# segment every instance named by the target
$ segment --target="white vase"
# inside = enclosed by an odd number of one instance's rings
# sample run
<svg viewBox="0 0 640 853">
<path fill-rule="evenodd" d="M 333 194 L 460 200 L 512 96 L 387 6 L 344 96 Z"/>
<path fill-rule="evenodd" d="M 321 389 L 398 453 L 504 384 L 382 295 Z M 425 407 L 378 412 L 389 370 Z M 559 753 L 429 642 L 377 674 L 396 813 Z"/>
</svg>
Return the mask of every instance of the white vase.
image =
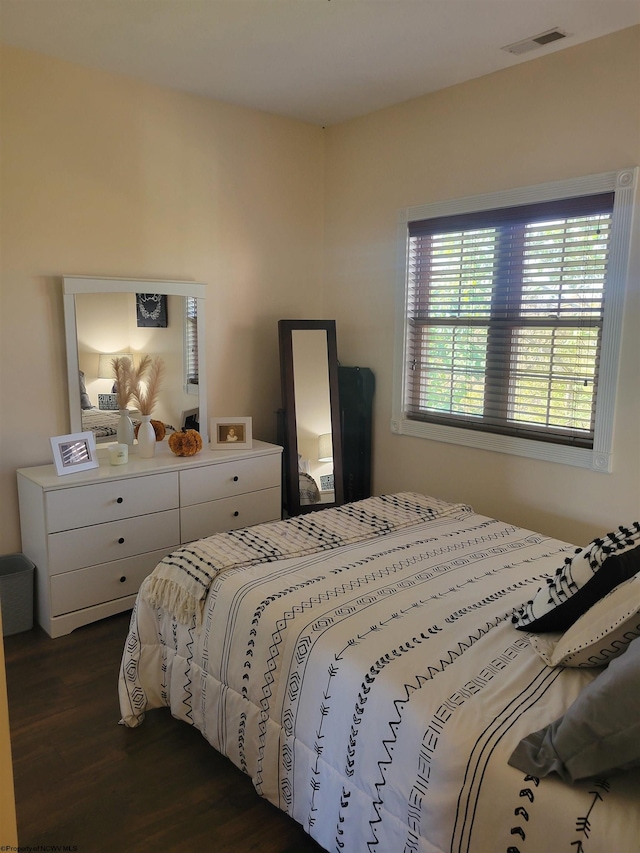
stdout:
<svg viewBox="0 0 640 853">
<path fill-rule="evenodd" d="M 137 437 L 138 443 L 138 456 L 145 458 L 154 457 L 156 444 L 156 436 L 154 428 L 151 422 L 151 415 L 142 415 Z"/>
<path fill-rule="evenodd" d="M 121 444 L 133 445 L 134 441 L 134 428 L 127 408 L 119 410 L 120 417 L 117 428 L 117 441 Z"/>
</svg>

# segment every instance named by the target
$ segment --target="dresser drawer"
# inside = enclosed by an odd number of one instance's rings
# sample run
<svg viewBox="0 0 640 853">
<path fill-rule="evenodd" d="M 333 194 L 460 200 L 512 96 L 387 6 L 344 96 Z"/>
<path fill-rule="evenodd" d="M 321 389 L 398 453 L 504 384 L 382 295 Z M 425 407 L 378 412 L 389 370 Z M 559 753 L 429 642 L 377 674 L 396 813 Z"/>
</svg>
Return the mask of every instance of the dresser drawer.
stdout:
<svg viewBox="0 0 640 853">
<path fill-rule="evenodd" d="M 99 564 L 159 549 L 176 547 L 180 542 L 180 526 L 179 509 L 163 512 L 55 533 L 48 536 L 49 561 L 49 574 L 52 575 Z"/>
<path fill-rule="evenodd" d="M 182 542 L 185 543 L 206 537 L 215 533 L 280 519 L 281 515 L 281 495 L 279 487 L 273 488 L 185 507 L 181 509 L 181 528 Z"/>
<path fill-rule="evenodd" d="M 101 483 L 54 490 L 45 494 L 47 532 L 52 533 L 87 526 L 143 514 L 148 514 L 179 507 L 178 472 L 171 472 L 141 477 L 122 479 Z"/>
<path fill-rule="evenodd" d="M 132 457 L 126 466 L 112 466 L 102 462 L 98 468 L 59 477 L 53 464 L 17 470 L 22 551 L 36 564 L 35 603 L 38 622 L 51 637 L 60 637 L 81 626 L 133 607 L 141 581 L 153 570 L 161 558 L 185 543 L 218 532 L 281 518 L 281 447 L 256 440 L 251 449 L 215 451 L 205 449 L 193 459 L 176 458 L 162 442 L 152 459 Z"/>
<path fill-rule="evenodd" d="M 180 502 L 182 507 L 279 486 L 281 481 L 281 454 L 274 454 L 266 456 L 250 458 L 180 471 Z"/>
<path fill-rule="evenodd" d="M 164 549 L 98 566 L 62 573 L 51 578 L 51 615 L 56 616 L 137 593 L 140 585 L 144 578 L 151 573 L 157 564 L 172 549 Z"/>
</svg>

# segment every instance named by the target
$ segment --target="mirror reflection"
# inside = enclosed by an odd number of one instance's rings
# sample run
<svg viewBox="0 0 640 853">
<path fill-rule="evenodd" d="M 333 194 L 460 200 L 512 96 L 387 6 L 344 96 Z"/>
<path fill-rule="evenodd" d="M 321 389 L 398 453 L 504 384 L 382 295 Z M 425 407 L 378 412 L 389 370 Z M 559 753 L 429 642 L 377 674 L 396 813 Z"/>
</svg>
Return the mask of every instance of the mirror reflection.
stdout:
<svg viewBox="0 0 640 853">
<path fill-rule="evenodd" d="M 290 515 L 339 504 L 343 502 L 342 463 L 338 393 L 335 321 L 282 321 L 279 325 L 284 423 L 286 507 Z"/>
<path fill-rule="evenodd" d="M 300 503 L 304 505 L 316 503 L 335 503 L 334 482 L 333 449 L 328 363 L 327 358 L 328 345 L 326 330 L 292 330 L 292 341 L 297 442 L 299 467 Z"/>
<path fill-rule="evenodd" d="M 71 430 L 75 432 L 91 430 L 99 444 L 115 441 L 119 415 L 114 390 L 113 357 L 129 357 L 136 366 L 144 355 L 162 358 L 164 367 L 160 393 L 151 417 L 164 423 L 168 431 L 180 429 L 185 423 L 198 428 L 206 441 L 206 402 L 203 397 L 204 381 L 202 374 L 203 359 L 199 359 L 198 340 L 204 340 L 204 311 L 198 311 L 205 285 L 188 282 L 161 282 L 109 279 L 85 279 L 66 277 L 65 282 L 65 313 Z M 129 405 L 134 424 L 136 420 L 135 403 Z M 161 292 L 151 293 L 152 287 Z"/>
</svg>

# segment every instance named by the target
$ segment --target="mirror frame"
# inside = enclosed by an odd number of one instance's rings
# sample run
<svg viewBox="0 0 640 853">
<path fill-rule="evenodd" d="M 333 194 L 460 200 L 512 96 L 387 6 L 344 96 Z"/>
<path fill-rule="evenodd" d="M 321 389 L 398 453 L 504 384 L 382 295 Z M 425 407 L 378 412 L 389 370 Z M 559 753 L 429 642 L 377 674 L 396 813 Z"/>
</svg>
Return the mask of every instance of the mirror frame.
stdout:
<svg viewBox="0 0 640 853">
<path fill-rule="evenodd" d="M 338 365 L 335 321 L 309 320 L 280 320 L 278 323 L 284 436 L 285 444 L 283 456 L 285 487 L 283 501 L 289 515 L 293 516 L 341 505 L 344 501 L 341 425 L 338 380 Z M 298 468 L 298 449 L 293 356 L 293 332 L 303 330 L 322 330 L 327 332 L 327 349 L 331 418 L 333 445 L 334 489 L 335 500 L 329 503 L 302 505 L 300 499 Z"/>
<path fill-rule="evenodd" d="M 204 444 L 208 444 L 207 423 L 206 367 L 205 346 L 205 308 L 204 301 L 207 285 L 201 282 L 76 276 L 65 275 L 63 279 L 63 298 L 66 342 L 70 424 L 71 433 L 82 432 L 82 413 L 80 400 L 79 365 L 77 334 L 76 305 L 75 298 L 77 294 L 102 293 L 154 293 L 187 297 L 196 297 L 198 301 L 197 319 L 199 384 L 198 398 L 200 434 Z"/>
</svg>

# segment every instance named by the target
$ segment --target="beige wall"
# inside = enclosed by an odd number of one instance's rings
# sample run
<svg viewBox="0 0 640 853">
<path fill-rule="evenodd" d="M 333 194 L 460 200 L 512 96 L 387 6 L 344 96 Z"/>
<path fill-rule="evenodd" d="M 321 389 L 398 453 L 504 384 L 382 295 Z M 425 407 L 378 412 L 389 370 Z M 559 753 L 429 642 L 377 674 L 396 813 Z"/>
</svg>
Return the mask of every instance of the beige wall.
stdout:
<svg viewBox="0 0 640 853">
<path fill-rule="evenodd" d="M 275 439 L 275 410 L 280 402 L 276 320 L 285 317 L 336 317 L 340 363 L 371 367 L 376 375 L 374 442 L 374 490 L 380 492 L 414 489 L 472 503 L 477 510 L 578 542 L 612 525 L 640 516 L 640 334 L 640 249 L 636 240 L 626 307 L 612 475 L 390 434 L 397 210 L 405 206 L 611 170 L 640 163 L 639 82 L 640 28 L 633 28 L 322 131 L 316 127 L 177 93 L 10 48 L 2 48 L 1 83 L 2 154 L 0 187 L 0 554 L 20 549 L 15 467 L 50 462 L 49 436 L 68 431 L 61 279 L 62 273 L 201 280 L 209 282 L 207 360 L 209 415 L 252 415 L 256 438 Z"/>
<path fill-rule="evenodd" d="M 394 290 L 397 258 L 397 211 L 403 207 L 612 170 L 640 164 L 640 27 L 535 60 L 329 129 L 326 134 L 325 312 L 337 320 L 338 350 L 341 363 L 372 367 L 377 379 L 374 430 L 374 488 L 377 493 L 411 489 L 470 503 L 478 510 L 575 542 L 587 541 L 593 534 L 640 517 L 640 325 L 639 248 L 636 239 L 626 304 L 619 400 L 616 415 L 613 474 L 602 474 L 566 466 L 391 434 Z"/>
<path fill-rule="evenodd" d="M 0 554 L 20 550 L 15 467 L 51 462 L 49 438 L 69 431 L 61 283 L 62 273 L 207 281 L 207 360 L 209 415 L 252 415 L 254 437 L 274 441 L 276 433 L 275 411 L 280 406 L 277 319 L 292 317 L 320 317 L 323 192 L 323 133 L 318 127 L 173 92 L 11 48 L 2 48 L 0 69 L 2 137 L 0 187 Z"/>
</svg>

